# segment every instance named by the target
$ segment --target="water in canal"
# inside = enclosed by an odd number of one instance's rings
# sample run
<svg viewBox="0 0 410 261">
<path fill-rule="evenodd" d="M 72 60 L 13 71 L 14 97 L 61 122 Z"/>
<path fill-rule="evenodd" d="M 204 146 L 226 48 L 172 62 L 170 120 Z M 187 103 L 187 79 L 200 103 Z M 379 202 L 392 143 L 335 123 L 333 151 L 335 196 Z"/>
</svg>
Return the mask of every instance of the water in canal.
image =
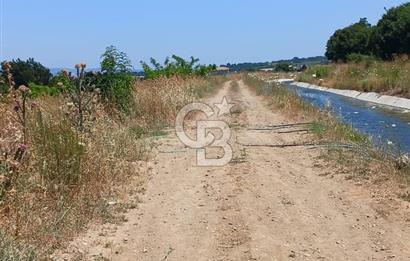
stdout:
<svg viewBox="0 0 410 261">
<path fill-rule="evenodd" d="M 329 109 L 333 114 L 344 122 L 350 124 L 359 131 L 367 134 L 371 137 L 375 144 L 390 148 L 393 152 L 410 153 L 410 111 L 376 104 L 355 99 L 328 92 L 317 90 L 299 87 L 286 82 L 285 86 L 294 91 L 303 99 L 322 109 Z"/>
</svg>

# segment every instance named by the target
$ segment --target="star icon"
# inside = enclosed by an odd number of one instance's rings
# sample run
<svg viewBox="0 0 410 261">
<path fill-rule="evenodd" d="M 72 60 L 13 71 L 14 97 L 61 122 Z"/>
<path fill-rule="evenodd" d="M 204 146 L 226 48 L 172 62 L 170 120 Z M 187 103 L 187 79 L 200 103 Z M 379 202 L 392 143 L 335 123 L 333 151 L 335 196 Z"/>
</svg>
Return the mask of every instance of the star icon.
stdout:
<svg viewBox="0 0 410 261">
<path fill-rule="evenodd" d="M 224 95 L 222 102 L 220 103 L 215 103 L 214 105 L 218 108 L 219 112 L 218 113 L 218 117 L 220 117 L 226 114 L 230 114 L 230 109 L 235 105 L 233 104 L 228 103 L 228 101 Z"/>
</svg>

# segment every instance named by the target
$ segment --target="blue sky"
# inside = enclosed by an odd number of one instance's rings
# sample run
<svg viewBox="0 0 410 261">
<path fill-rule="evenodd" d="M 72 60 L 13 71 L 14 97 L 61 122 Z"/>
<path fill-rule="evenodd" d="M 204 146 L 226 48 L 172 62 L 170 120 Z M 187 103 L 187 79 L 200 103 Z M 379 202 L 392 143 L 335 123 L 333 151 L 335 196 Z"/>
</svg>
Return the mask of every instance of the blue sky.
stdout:
<svg viewBox="0 0 410 261">
<path fill-rule="evenodd" d="M 375 23 L 384 13 L 384 9 L 401 4 L 406 1 L 386 0 L 345 0 L 341 1 L 321 0 L 288 0 L 284 1 L 264 0 L 207 0 L 203 1 L 183 0 L 74 0 L 68 1 L 46 0 L 1 0 L 1 60 L 15 58 L 25 58 L 32 57 L 50 67 L 69 67 L 79 62 L 85 62 L 91 67 L 98 67 L 100 57 L 106 46 L 113 44 L 129 55 L 135 67 L 139 68 L 139 60 L 148 60 L 151 56 L 161 60 L 174 53 L 185 57 L 194 56 L 200 58 L 202 63 L 213 63 L 270 61 L 285 58 L 315 56 L 324 54 L 326 41 L 335 30 L 357 21 L 362 17 L 367 17 L 371 23 Z"/>
</svg>

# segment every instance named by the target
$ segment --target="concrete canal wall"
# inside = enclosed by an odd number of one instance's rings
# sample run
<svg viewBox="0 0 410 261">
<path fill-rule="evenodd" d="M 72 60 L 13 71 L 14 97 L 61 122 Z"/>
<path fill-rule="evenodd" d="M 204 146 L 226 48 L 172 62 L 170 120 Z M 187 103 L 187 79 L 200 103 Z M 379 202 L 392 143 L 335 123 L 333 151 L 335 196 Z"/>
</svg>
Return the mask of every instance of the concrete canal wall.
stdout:
<svg viewBox="0 0 410 261">
<path fill-rule="evenodd" d="M 324 87 L 302 82 L 297 82 L 290 79 L 280 79 L 274 81 L 281 83 L 287 82 L 302 88 L 314 89 L 326 92 L 338 94 L 344 96 L 349 97 L 360 100 L 374 103 L 389 106 L 410 110 L 410 99 L 403 98 L 392 96 L 385 95 L 381 95 L 377 93 L 371 92 L 361 92 L 353 90 L 343 90 Z"/>
</svg>

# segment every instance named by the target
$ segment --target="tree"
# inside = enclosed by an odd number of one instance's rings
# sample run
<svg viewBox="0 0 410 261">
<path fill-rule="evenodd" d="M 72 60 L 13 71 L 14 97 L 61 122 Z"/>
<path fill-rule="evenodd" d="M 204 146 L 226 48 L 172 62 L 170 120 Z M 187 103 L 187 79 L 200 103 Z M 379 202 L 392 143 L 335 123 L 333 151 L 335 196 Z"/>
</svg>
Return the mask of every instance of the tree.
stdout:
<svg viewBox="0 0 410 261">
<path fill-rule="evenodd" d="M 396 54 L 410 54 L 410 3 L 407 3 L 400 6 L 393 8 L 389 9 L 387 12 L 377 24 L 375 30 L 372 40 L 375 47 L 375 51 L 377 55 L 384 59 L 391 59 Z"/>
<path fill-rule="evenodd" d="M 19 59 L 8 62 L 10 69 L 10 73 L 12 74 L 15 84 L 16 88 L 22 85 L 27 85 L 31 82 L 40 85 L 48 85 L 50 80 L 52 76 L 49 69 L 45 67 L 40 63 L 35 61 L 32 57 L 25 61 Z M 2 62 L 2 76 L 7 80 L 7 74 L 5 68 L 6 62 Z"/>
<path fill-rule="evenodd" d="M 101 57 L 102 58 L 101 65 L 101 79 L 99 85 L 101 88 L 101 95 L 106 101 L 113 102 L 116 106 L 118 108 L 125 112 L 129 112 L 131 99 L 131 94 L 133 82 L 132 67 L 131 62 L 127 55 L 123 52 L 118 51 L 115 46 L 109 46 Z"/>
<path fill-rule="evenodd" d="M 326 56 L 329 60 L 335 61 L 335 62 L 340 60 L 345 61 L 348 55 L 353 53 L 362 54 L 371 54 L 371 49 L 369 44 L 369 40 L 372 32 L 372 27 L 368 22 L 366 18 L 361 18 L 359 22 L 351 25 L 345 28 L 338 30 L 332 35 L 327 43 L 327 47 Z"/>
<path fill-rule="evenodd" d="M 112 46 L 107 47 L 105 51 L 101 57 L 102 58 L 101 65 L 101 69 L 102 73 L 106 73 L 110 74 L 117 73 L 127 73 L 132 72 L 132 68 L 131 61 L 128 57 L 126 53 L 117 50 L 116 46 L 110 45 Z"/>
<path fill-rule="evenodd" d="M 144 62 L 141 62 L 144 71 L 145 79 L 154 79 L 160 77 L 171 77 L 176 75 L 181 76 L 187 76 L 191 75 L 206 76 L 210 72 L 216 70 L 216 65 L 203 65 L 199 64 L 199 59 L 190 56 L 190 60 L 186 60 L 176 55 L 172 55 L 171 58 L 167 57 L 162 65 L 153 58 L 150 59 L 151 66 Z"/>
</svg>

